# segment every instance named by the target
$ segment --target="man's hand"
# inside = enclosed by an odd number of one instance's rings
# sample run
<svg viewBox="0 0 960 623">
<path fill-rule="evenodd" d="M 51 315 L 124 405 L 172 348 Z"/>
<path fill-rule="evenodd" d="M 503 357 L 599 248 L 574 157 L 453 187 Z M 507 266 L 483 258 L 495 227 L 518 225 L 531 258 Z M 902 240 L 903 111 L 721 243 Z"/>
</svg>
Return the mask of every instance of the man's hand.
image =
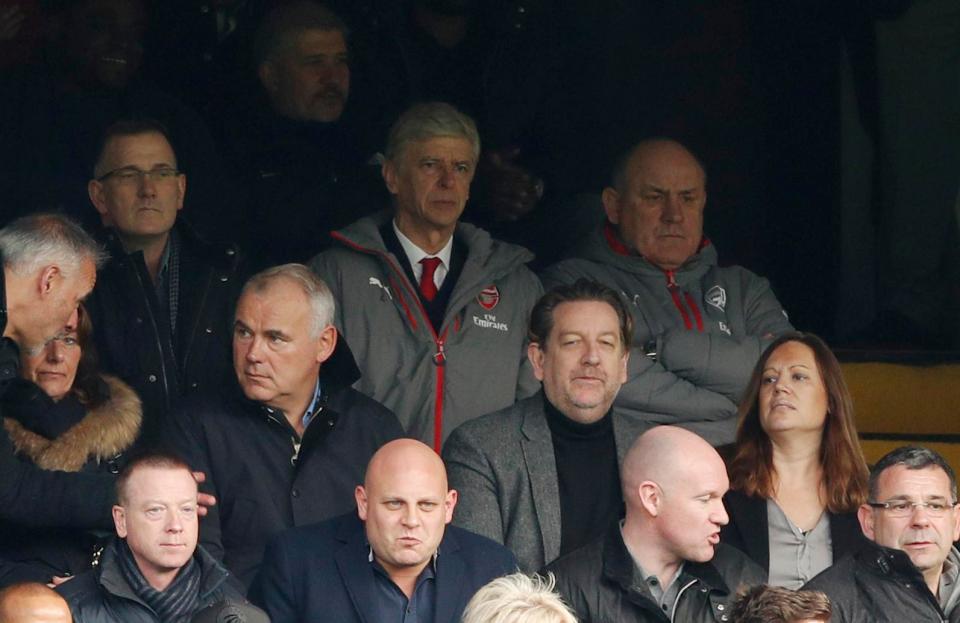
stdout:
<svg viewBox="0 0 960 623">
<path fill-rule="evenodd" d="M 54 588 L 71 580 L 76 576 L 70 575 L 66 576 L 54 576 L 51 578 L 51 582 L 46 585 L 51 588 Z"/>
<path fill-rule="evenodd" d="M 19 5 L 15 4 L 5 7 L 0 7 L 0 41 L 12 40 L 17 36 L 23 24 L 25 18 L 25 14 Z"/>
<path fill-rule="evenodd" d="M 479 174 L 483 181 L 484 201 L 496 220 L 510 222 L 515 221 L 532 211 L 544 193 L 543 182 L 517 163 L 520 152 L 519 146 L 506 149 L 485 152 L 481 162 Z"/>
<path fill-rule="evenodd" d="M 198 495 L 198 507 L 197 511 L 200 516 L 206 516 L 209 507 L 216 505 L 216 499 L 213 495 L 200 492 Z M 197 471 L 191 473 L 198 484 L 205 482 L 205 474 L 202 472 L 195 472 Z"/>
</svg>

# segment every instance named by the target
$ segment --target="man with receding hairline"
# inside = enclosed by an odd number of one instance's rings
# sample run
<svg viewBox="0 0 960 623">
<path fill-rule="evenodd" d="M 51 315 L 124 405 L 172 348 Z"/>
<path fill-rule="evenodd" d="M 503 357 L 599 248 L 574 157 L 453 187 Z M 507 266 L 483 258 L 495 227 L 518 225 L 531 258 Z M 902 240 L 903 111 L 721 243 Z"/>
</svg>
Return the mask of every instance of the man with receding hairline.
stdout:
<svg viewBox="0 0 960 623">
<path fill-rule="evenodd" d="M 244 603 L 239 582 L 197 543 L 199 528 L 197 484 L 187 464 L 175 456 L 161 453 L 143 453 L 129 460 L 116 479 L 116 502 L 112 510 L 116 537 L 108 542 L 91 568 L 57 587 L 57 591 L 66 599 L 76 623 L 151 623 L 188 621 L 197 612 L 212 605 Z"/>
<path fill-rule="evenodd" d="M 383 446 L 370 460 L 363 484 L 356 487 L 357 511 L 326 522 L 285 532 L 271 544 L 251 593 L 252 600 L 266 610 L 274 623 L 332 620 L 342 623 L 369 621 L 414 620 L 423 623 L 458 623 L 462 612 L 473 593 L 490 580 L 516 570 L 516 560 L 507 549 L 483 537 L 449 526 L 457 500 L 457 492 L 448 488 L 444 463 L 428 446 L 414 439 L 398 439 Z"/>
<path fill-rule="evenodd" d="M 159 122 L 143 119 L 120 120 L 107 128 L 88 188 L 89 198 L 104 227 L 99 233 L 111 255 L 87 304 L 94 330 L 94 341 L 103 369 L 115 374 L 135 389 L 142 400 L 144 413 L 142 438 L 147 445 L 157 441 L 160 423 L 180 399 L 219 385 L 227 376 L 228 322 L 239 289 L 241 268 L 238 250 L 234 245 L 208 242 L 197 235 L 181 215 L 188 186 L 166 129 Z"/>
<path fill-rule="evenodd" d="M 721 623 L 728 620 L 728 612 L 740 586 L 763 583 L 765 572 L 736 549 L 719 543 L 720 527 L 729 521 L 721 499 L 729 487 L 725 466 L 716 451 L 700 437 L 681 428 L 661 426 L 642 434 L 626 454 L 620 471 L 627 516 L 605 538 L 557 560 L 546 568 L 556 574 L 558 592 L 572 605 L 581 621 L 617 621 L 621 623 L 668 621 Z"/>
<path fill-rule="evenodd" d="M 65 600 L 52 589 L 40 583 L 22 583 L 13 585 L 0 592 L 0 623 L 72 623 L 72 618 L 69 608 Z"/>
<path fill-rule="evenodd" d="M 696 432 L 716 446 L 734 441 L 737 405 L 758 357 L 774 337 L 793 328 L 766 280 L 739 266 L 719 267 L 717 251 L 703 233 L 703 219 L 707 196 L 706 173 L 698 158 L 685 146 L 671 139 L 643 140 L 626 153 L 614 171 L 612 185 L 603 190 L 602 201 L 607 220 L 569 258 L 547 269 L 542 276 L 546 288 L 586 277 L 620 291 L 631 302 L 636 327 L 627 382 L 617 397 L 616 406 L 652 424 L 675 424 Z"/>
</svg>

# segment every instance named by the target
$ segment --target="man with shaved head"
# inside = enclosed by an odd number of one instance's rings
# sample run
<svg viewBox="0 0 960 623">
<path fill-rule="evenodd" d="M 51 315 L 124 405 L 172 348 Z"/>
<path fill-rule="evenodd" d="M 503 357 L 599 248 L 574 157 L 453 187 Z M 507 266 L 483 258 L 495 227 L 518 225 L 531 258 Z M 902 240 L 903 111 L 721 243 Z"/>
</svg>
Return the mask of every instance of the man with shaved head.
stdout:
<svg viewBox="0 0 960 623">
<path fill-rule="evenodd" d="M 0 623 L 71 623 L 72 619 L 70 610 L 65 600 L 51 588 L 39 583 L 22 583 L 13 585 L 0 592 Z"/>
<path fill-rule="evenodd" d="M 401 620 L 422 623 L 458 623 L 462 612 L 472 595 L 490 580 L 516 570 L 516 561 L 510 551 L 493 541 L 449 525 L 457 502 L 458 492 L 448 488 L 446 470 L 440 458 L 424 443 L 410 439 L 399 439 L 386 444 L 374 454 L 367 467 L 364 483 L 355 488 L 357 511 L 316 525 L 292 529 L 279 536 L 268 548 L 260 573 L 251 590 L 251 599 L 266 610 L 274 623 L 329 620 L 341 623 Z"/>
<path fill-rule="evenodd" d="M 617 621 L 621 623 L 668 621 L 725 623 L 739 588 L 763 583 L 766 573 L 737 550 L 719 543 L 720 528 L 729 521 L 721 499 L 730 486 L 722 459 L 706 441 L 691 432 L 675 427 L 661 426 L 644 433 L 629 450 L 620 470 L 626 513 L 625 520 L 602 539 L 562 558 L 546 567 L 557 575 L 557 591 L 569 602 L 581 621 Z"/>
<path fill-rule="evenodd" d="M 739 266 L 718 267 L 718 253 L 703 233 L 703 219 L 706 202 L 706 173 L 700 161 L 683 145 L 671 139 L 648 139 L 637 144 L 622 158 L 601 197 L 607 220 L 570 258 L 548 268 L 542 277 L 545 288 L 587 277 L 620 291 L 632 304 L 635 329 L 627 381 L 617 397 L 615 406 L 653 424 L 676 424 L 700 434 L 715 446 L 734 441 L 737 405 L 755 363 L 766 346 L 776 336 L 793 328 L 766 280 Z"/>
</svg>

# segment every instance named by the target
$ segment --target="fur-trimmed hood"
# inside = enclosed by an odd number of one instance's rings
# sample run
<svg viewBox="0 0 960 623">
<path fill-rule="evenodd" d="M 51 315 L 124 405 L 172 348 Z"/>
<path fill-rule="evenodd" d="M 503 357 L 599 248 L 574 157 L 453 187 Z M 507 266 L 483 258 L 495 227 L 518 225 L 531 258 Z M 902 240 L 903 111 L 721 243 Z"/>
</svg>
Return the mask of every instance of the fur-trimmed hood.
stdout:
<svg viewBox="0 0 960 623">
<path fill-rule="evenodd" d="M 50 439 L 29 430 L 16 420 L 9 417 L 3 418 L 4 427 L 9 435 L 18 455 L 24 456 L 43 469 L 77 472 L 90 460 L 98 462 L 114 457 L 132 446 L 139 436 L 142 420 L 141 400 L 131 388 L 116 377 L 102 374 L 103 380 L 109 388 L 110 399 L 87 412 L 83 419 L 54 439 Z"/>
</svg>

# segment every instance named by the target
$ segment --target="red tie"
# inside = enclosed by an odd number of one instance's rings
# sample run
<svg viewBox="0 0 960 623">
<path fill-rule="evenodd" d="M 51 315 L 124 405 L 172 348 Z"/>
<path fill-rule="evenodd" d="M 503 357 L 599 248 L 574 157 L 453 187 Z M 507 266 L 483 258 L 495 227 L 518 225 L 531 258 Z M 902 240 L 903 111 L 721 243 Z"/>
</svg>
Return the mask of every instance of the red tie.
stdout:
<svg viewBox="0 0 960 623">
<path fill-rule="evenodd" d="M 419 288 L 422 295 L 426 301 L 432 302 L 436 295 L 438 290 L 434 280 L 434 275 L 438 266 L 441 264 L 441 259 L 436 257 L 427 257 L 420 260 L 420 263 L 423 267 L 422 273 L 419 284 Z"/>
</svg>

